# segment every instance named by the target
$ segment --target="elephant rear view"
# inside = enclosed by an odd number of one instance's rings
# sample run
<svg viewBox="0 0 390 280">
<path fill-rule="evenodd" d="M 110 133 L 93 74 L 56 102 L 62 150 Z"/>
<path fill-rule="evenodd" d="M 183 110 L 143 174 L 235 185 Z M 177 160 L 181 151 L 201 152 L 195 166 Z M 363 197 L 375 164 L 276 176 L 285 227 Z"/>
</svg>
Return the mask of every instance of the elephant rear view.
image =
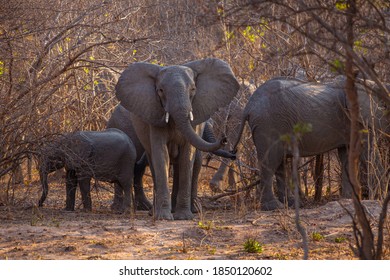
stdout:
<svg viewBox="0 0 390 280">
<path fill-rule="evenodd" d="M 347 147 L 349 143 L 350 123 L 348 116 L 348 106 L 344 89 L 345 85 L 343 77 L 332 83 L 328 84 L 310 83 L 295 79 L 281 77 L 269 80 L 259 87 L 248 100 L 244 113 L 240 131 L 241 136 L 246 120 L 250 126 L 254 143 L 256 148 L 260 173 L 260 183 L 256 190 L 257 197 L 263 210 L 271 210 L 284 207 L 280 202 L 288 202 L 289 206 L 293 204 L 293 199 L 285 182 L 285 171 L 284 160 L 285 156 L 292 156 L 291 152 L 286 146 L 282 136 L 294 134 L 294 126 L 298 124 L 310 124 L 311 131 L 304 133 L 298 144 L 301 157 L 317 155 L 337 148 L 342 165 L 342 195 L 350 198 L 352 190 L 347 175 Z M 361 99 L 361 112 L 368 112 L 370 105 L 367 98 L 363 98 L 367 93 L 359 87 L 359 99 Z M 273 195 L 272 184 L 274 174 L 276 178 L 278 199 Z M 375 117 L 381 116 L 383 112 L 377 109 Z M 367 117 L 362 114 L 362 122 Z"/>
<path fill-rule="evenodd" d="M 129 209 L 131 205 L 131 186 L 133 179 L 134 166 L 136 158 L 136 152 L 133 143 L 125 133 L 117 129 L 112 128 L 104 131 L 81 131 L 67 134 L 62 136 L 54 142 L 49 144 L 42 155 L 39 169 L 43 191 L 38 206 L 42 206 L 46 198 L 48 191 L 47 175 L 52 172 L 60 168 L 65 167 L 66 173 L 66 210 L 74 211 L 75 201 L 75 196 L 77 184 L 79 184 L 81 192 L 84 208 L 88 210 L 92 209 L 92 204 L 90 194 L 90 181 L 92 177 L 98 180 L 114 183 L 124 191 L 124 197 L 118 197 L 119 202 L 114 200 L 115 205 L 121 205 L 121 211 Z"/>
</svg>

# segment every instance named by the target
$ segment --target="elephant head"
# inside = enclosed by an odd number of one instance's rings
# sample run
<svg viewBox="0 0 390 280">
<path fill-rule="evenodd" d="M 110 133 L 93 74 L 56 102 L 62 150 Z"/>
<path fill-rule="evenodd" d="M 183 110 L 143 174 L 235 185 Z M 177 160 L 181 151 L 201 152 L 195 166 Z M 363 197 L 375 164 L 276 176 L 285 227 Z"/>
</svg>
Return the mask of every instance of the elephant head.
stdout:
<svg viewBox="0 0 390 280">
<path fill-rule="evenodd" d="M 116 86 L 116 96 L 124 107 L 151 125 L 163 127 L 170 125 L 174 125 L 186 139 L 190 143 L 198 149 L 204 151 L 212 151 L 217 149 L 222 145 L 218 143 L 209 143 L 205 141 L 194 131 L 193 127 L 207 120 L 219 108 L 228 105 L 238 91 L 239 85 L 232 71 L 227 63 L 218 59 L 209 58 L 190 62 L 183 65 L 170 66 L 164 67 L 147 63 L 133 63 L 122 73 Z"/>
</svg>

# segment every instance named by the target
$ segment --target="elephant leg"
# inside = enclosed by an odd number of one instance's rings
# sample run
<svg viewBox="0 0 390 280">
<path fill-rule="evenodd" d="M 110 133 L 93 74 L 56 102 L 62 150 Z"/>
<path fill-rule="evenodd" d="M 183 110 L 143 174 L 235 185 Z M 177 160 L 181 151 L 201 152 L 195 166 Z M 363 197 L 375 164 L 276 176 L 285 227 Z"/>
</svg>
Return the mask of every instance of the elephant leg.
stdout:
<svg viewBox="0 0 390 280">
<path fill-rule="evenodd" d="M 223 191 L 222 187 L 224 179 L 229 169 L 227 164 L 222 161 L 217 171 L 211 179 L 209 184 L 212 191 L 215 192 L 219 193 Z"/>
<path fill-rule="evenodd" d="M 83 178 L 78 181 L 80 189 L 82 199 L 83 207 L 85 211 L 91 211 L 92 209 L 92 204 L 90 192 L 90 184 L 91 178 L 89 177 L 87 178 Z"/>
<path fill-rule="evenodd" d="M 123 197 L 122 212 L 130 212 L 131 210 L 132 203 L 133 197 L 131 187 L 131 183 L 126 181 L 122 181 L 118 183 L 120 187 L 123 191 Z"/>
<path fill-rule="evenodd" d="M 154 141 L 151 146 L 151 153 L 148 157 L 148 160 L 151 159 L 152 171 L 154 183 L 154 203 L 153 207 L 154 217 L 159 220 L 173 220 L 173 216 L 171 212 L 171 201 L 169 193 L 168 185 L 169 163 L 169 157 L 168 148 L 166 144 L 160 142 L 161 135 L 155 135 L 152 132 L 151 137 Z"/>
<path fill-rule="evenodd" d="M 48 172 L 46 171 L 39 171 L 40 179 L 42 187 L 42 194 L 40 199 L 37 206 L 42 207 L 45 200 L 48 194 L 48 180 L 47 182 Z"/>
<path fill-rule="evenodd" d="M 140 161 L 135 164 L 134 173 L 134 189 L 135 199 L 136 209 L 139 210 L 150 210 L 152 207 L 152 205 L 145 195 L 143 185 L 143 181 L 142 181 L 146 168 L 147 164 L 147 160 L 145 159 Z"/>
<path fill-rule="evenodd" d="M 285 164 L 286 163 L 282 162 L 277 169 L 275 173 L 276 178 L 277 190 L 277 194 L 279 201 L 283 203 L 288 205 L 288 207 L 290 207 L 294 206 L 294 197 L 290 189 L 286 183 L 285 172 Z"/>
<path fill-rule="evenodd" d="M 272 186 L 273 180 L 273 176 L 275 172 L 274 170 L 270 169 L 267 167 L 262 167 L 260 173 L 261 171 L 261 177 L 260 182 L 257 188 L 256 189 L 256 197 L 259 202 L 260 200 L 261 206 L 261 210 L 268 211 L 279 209 L 283 208 L 283 204 L 277 199 L 276 198 L 273 192 L 273 188 Z"/>
<path fill-rule="evenodd" d="M 283 204 L 276 198 L 273 192 L 273 177 L 277 169 L 283 161 L 283 154 L 284 156 L 283 145 L 280 143 L 276 145 L 274 139 L 264 139 L 269 136 L 263 135 L 261 131 L 255 128 L 252 132 L 254 142 L 256 147 L 259 165 L 260 173 L 260 183 L 256 189 L 256 197 L 258 201 L 260 201 L 261 210 L 265 210 L 265 211 L 278 209 L 283 208 Z"/>
<path fill-rule="evenodd" d="M 171 198 L 172 204 L 172 213 L 174 213 L 176 208 L 177 198 L 179 186 L 179 165 L 176 161 L 173 165 L 173 182 Z"/>
<path fill-rule="evenodd" d="M 338 148 L 338 155 L 340 159 L 341 165 L 341 175 L 342 179 L 341 190 L 341 196 L 344 198 L 351 198 L 352 196 L 352 186 L 349 179 L 348 172 L 348 157 L 347 148 L 345 147 L 340 147 L 342 148 Z"/>
<path fill-rule="evenodd" d="M 110 207 L 112 211 L 117 212 L 122 212 L 123 200 L 123 190 L 121 186 L 119 184 L 115 183 L 114 184 L 114 197 L 113 202 Z"/>
<path fill-rule="evenodd" d="M 191 186 L 194 160 L 195 160 L 196 149 L 188 143 L 187 143 L 180 147 L 180 153 L 178 159 L 178 164 L 179 174 L 177 192 L 177 197 L 175 211 L 173 215 L 175 220 L 188 220 L 193 219 L 193 214 L 191 211 Z"/>
<path fill-rule="evenodd" d="M 192 213 L 198 213 L 200 209 L 197 208 L 201 207 L 200 203 L 197 203 L 198 191 L 198 180 L 202 165 L 202 155 L 201 151 L 197 150 L 196 150 L 195 154 L 195 158 L 193 166 L 192 178 L 191 187 L 191 209 Z"/>
<path fill-rule="evenodd" d="M 236 184 L 238 181 L 237 172 L 234 165 L 232 164 L 230 164 L 228 170 L 228 189 L 234 191 L 236 190 Z"/>
<path fill-rule="evenodd" d="M 76 174 L 74 170 L 66 170 L 66 206 L 65 210 L 70 211 L 74 211 L 75 205 L 75 199 L 77 184 L 77 179 Z"/>
</svg>

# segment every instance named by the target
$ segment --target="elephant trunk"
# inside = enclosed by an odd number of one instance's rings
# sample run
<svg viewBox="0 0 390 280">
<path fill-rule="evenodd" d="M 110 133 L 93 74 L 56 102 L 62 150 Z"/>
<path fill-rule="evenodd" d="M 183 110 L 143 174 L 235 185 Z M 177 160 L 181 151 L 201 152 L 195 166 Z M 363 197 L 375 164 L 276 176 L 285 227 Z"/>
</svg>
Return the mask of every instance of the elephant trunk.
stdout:
<svg viewBox="0 0 390 280">
<path fill-rule="evenodd" d="M 208 142 L 215 142 L 216 140 L 212 129 L 212 125 L 211 125 L 208 120 L 205 125 L 203 135 L 203 139 L 207 141 Z M 234 160 L 236 159 L 236 155 L 232 153 L 222 149 L 219 149 L 213 152 L 214 155 L 222 157 L 227 158 Z"/>
<path fill-rule="evenodd" d="M 211 143 L 206 141 L 202 139 L 202 137 L 197 134 L 193 128 L 190 122 L 190 113 L 187 114 L 183 113 L 184 114 L 172 115 L 175 122 L 177 128 L 187 140 L 192 145 L 197 149 L 206 152 L 212 152 L 220 148 L 226 144 L 226 138 L 223 138 L 222 140 Z"/>
<path fill-rule="evenodd" d="M 237 138 L 235 143 L 233 144 L 232 153 L 235 154 L 237 153 L 237 147 L 241 140 L 241 138 L 245 128 L 245 124 L 247 120 L 248 115 L 247 112 L 244 111 L 242 116 L 241 119 L 240 126 Z"/>
<path fill-rule="evenodd" d="M 213 155 L 214 153 L 217 157 L 218 156 L 234 160 L 236 159 L 236 154 L 230 152 L 222 149 L 219 149 L 213 152 Z"/>
</svg>

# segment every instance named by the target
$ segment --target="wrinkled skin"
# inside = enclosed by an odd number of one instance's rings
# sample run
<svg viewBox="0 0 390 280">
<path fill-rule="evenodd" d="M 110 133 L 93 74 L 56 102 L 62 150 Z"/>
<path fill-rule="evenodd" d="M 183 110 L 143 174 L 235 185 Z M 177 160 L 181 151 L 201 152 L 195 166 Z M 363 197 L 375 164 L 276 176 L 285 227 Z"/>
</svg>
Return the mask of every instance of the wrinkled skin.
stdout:
<svg viewBox="0 0 390 280">
<path fill-rule="evenodd" d="M 113 128 L 103 131 L 81 131 L 67 134 L 60 137 L 54 141 L 47 144 L 42 153 L 39 162 L 39 170 L 43 190 L 42 195 L 39 201 L 39 206 L 42 207 L 48 193 L 48 184 L 47 180 L 48 174 L 64 167 L 66 171 L 66 210 L 73 211 L 75 206 L 75 196 L 77 184 L 79 184 L 84 208 L 86 210 L 92 210 L 92 203 L 90 195 L 90 181 L 92 177 L 98 180 L 115 183 L 116 188 L 120 188 L 124 195 L 116 198 L 119 206 L 117 210 L 121 212 L 130 210 L 131 206 L 131 184 L 133 180 L 134 167 L 136 156 L 136 151 L 133 144 L 127 135 L 118 129 Z"/>
<path fill-rule="evenodd" d="M 119 104 L 114 110 L 107 124 L 107 128 L 116 128 L 125 132 L 132 141 L 137 151 L 137 158 L 134 170 L 134 180 L 135 202 L 137 210 L 149 210 L 152 208 L 152 204 L 147 199 L 143 189 L 143 183 L 142 179 L 148 162 L 145 153 L 145 151 L 141 143 L 136 134 L 132 122 L 131 124 L 130 112 Z M 191 187 L 191 209 L 193 213 L 197 212 L 195 202 L 197 195 L 198 183 L 198 179 L 202 163 L 202 156 L 200 151 L 197 151 L 195 157 L 194 164 Z M 215 142 L 216 140 L 210 122 L 206 121 L 202 137 L 206 142 Z M 224 150 L 220 149 L 213 152 L 212 153 L 218 156 L 231 159 L 235 159 L 236 155 Z M 173 183 L 172 202 L 172 208 L 174 208 L 177 196 L 178 185 L 175 179 Z M 115 196 L 121 195 L 121 188 L 115 188 Z M 177 179 L 178 175 L 173 177 Z M 112 207 L 117 208 L 114 204 Z"/>
<path fill-rule="evenodd" d="M 323 153 L 337 148 L 342 166 L 342 197 L 351 197 L 352 189 L 347 176 L 348 165 L 347 146 L 349 144 L 350 124 L 347 114 L 348 106 L 344 89 L 345 79 L 341 77 L 331 84 L 321 84 L 309 83 L 294 79 L 282 78 L 277 78 L 267 81 L 256 90 L 250 98 L 244 111 L 240 134 L 241 136 L 246 120 L 250 126 L 258 158 L 260 173 L 260 183 L 256 191 L 257 197 L 261 204 L 261 210 L 272 210 L 283 207 L 282 201 L 292 205 L 294 200 L 285 181 L 285 156 L 292 156 L 291 151 L 287 149 L 285 144 L 280 137 L 284 135 L 293 135 L 293 126 L 298 123 L 305 124 L 311 124 L 312 130 L 304 134 L 299 143 L 300 156 L 307 157 Z M 367 121 L 369 117 L 369 99 L 363 88 L 359 87 L 358 91 L 362 121 Z M 375 119 L 382 120 L 374 125 L 384 131 L 389 131 L 389 123 L 384 116 L 384 112 L 375 104 L 373 108 Z M 272 177 L 276 176 L 278 201 L 275 196 L 272 189 Z M 364 148 L 367 151 L 368 148 L 366 144 Z M 237 140 L 236 147 L 240 139 Z M 367 152 L 363 152 L 363 157 Z"/>
<path fill-rule="evenodd" d="M 131 114 L 131 121 L 146 153 L 154 181 L 154 196 L 153 213 L 156 219 L 170 220 L 175 219 L 192 219 L 193 215 L 191 211 L 191 185 L 194 163 L 196 156 L 196 149 L 207 152 L 215 151 L 223 145 L 224 141 L 218 141 L 210 143 L 202 139 L 204 123 L 216 110 L 227 105 L 237 93 L 239 85 L 227 63 L 217 59 L 204 59 L 180 65 L 163 67 L 147 63 L 133 63 L 122 74 L 116 86 L 116 95 L 120 102 Z M 170 162 L 174 162 L 174 172 L 177 176 L 177 197 L 175 211 L 172 215 L 172 206 L 168 188 L 168 173 Z"/>
</svg>

